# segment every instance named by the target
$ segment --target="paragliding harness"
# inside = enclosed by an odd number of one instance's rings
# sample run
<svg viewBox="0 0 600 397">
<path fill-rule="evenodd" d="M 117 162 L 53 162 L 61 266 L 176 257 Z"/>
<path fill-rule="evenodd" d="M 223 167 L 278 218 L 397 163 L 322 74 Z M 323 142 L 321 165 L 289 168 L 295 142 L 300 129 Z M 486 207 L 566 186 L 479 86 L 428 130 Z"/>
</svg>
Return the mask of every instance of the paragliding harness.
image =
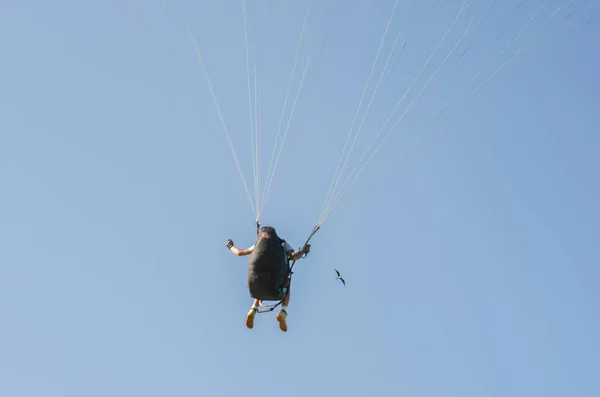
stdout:
<svg viewBox="0 0 600 397">
<path fill-rule="evenodd" d="M 261 300 L 260 306 L 265 307 L 267 309 L 257 310 L 257 313 L 263 313 L 272 311 L 284 301 L 288 294 L 294 267 L 296 260 L 292 261 L 288 257 L 287 261 L 288 267 L 288 274 L 285 280 L 282 285 L 278 286 L 277 291 L 279 295 L 283 294 L 280 300 L 276 304 L 272 305 L 263 305 Z M 309 236 L 301 249 L 304 248 L 305 252 L 303 253 L 302 258 L 306 257 L 310 250 L 310 245 L 308 244 L 316 232 L 321 228 L 318 224 L 313 230 Z M 259 222 L 256 223 L 257 229 L 257 234 L 259 233 L 261 228 Z M 286 241 L 281 240 L 282 245 Z"/>
</svg>

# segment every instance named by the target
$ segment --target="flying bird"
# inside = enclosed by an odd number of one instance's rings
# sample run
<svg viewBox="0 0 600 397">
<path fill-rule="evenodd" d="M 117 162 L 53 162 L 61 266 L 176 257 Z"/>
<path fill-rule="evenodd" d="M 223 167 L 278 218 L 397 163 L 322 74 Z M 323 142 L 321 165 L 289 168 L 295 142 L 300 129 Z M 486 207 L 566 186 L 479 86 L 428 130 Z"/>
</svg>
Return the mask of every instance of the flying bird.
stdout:
<svg viewBox="0 0 600 397">
<path fill-rule="evenodd" d="M 345 286 L 346 284 L 344 280 L 341 276 L 339 271 L 336 269 L 334 269 L 337 274 L 337 279 L 339 279 Z"/>
</svg>

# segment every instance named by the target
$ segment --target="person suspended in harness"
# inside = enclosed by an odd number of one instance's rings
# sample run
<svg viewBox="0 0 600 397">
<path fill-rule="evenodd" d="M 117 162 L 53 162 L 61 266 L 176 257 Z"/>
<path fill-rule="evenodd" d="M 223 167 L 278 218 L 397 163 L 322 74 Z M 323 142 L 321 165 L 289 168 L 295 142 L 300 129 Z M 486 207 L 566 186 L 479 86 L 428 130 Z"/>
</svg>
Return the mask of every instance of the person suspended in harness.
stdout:
<svg viewBox="0 0 600 397">
<path fill-rule="evenodd" d="M 246 317 L 246 327 L 252 330 L 255 316 L 262 301 L 281 301 L 281 309 L 276 316 L 280 328 L 283 332 L 287 332 L 287 314 L 290 297 L 290 261 L 296 261 L 309 252 L 311 246 L 307 244 L 297 253 L 292 246 L 278 236 L 274 228 L 269 226 L 265 226 L 258 229 L 255 244 L 246 249 L 237 248 L 230 238 L 226 245 L 233 254 L 237 256 L 251 255 L 248 264 L 248 286 L 250 295 L 254 300 L 253 304 Z"/>
</svg>

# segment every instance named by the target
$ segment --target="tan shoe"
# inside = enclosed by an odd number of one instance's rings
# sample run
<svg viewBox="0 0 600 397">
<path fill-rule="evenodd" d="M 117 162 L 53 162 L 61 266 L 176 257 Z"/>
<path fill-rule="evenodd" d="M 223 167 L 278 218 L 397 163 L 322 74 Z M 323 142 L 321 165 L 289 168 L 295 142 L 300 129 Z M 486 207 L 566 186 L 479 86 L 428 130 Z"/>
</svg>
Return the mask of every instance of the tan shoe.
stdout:
<svg viewBox="0 0 600 397">
<path fill-rule="evenodd" d="M 286 322 L 287 314 L 284 310 L 281 310 L 276 316 L 277 321 L 279 322 L 279 326 L 280 328 L 283 332 L 287 332 L 287 326 Z"/>
<path fill-rule="evenodd" d="M 245 323 L 247 328 L 251 329 L 253 328 L 254 318 L 256 314 L 257 309 L 253 308 L 251 308 L 247 315 L 246 319 L 246 323 Z"/>
</svg>

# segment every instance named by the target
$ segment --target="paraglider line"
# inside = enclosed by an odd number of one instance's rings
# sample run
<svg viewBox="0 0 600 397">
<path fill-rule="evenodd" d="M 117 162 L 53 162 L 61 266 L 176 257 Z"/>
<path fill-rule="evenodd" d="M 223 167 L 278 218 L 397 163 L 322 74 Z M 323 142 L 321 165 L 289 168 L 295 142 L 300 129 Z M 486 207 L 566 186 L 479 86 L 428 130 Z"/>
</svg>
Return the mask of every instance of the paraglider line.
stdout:
<svg viewBox="0 0 600 397">
<path fill-rule="evenodd" d="M 392 21 L 395 14 L 398 3 L 398 0 L 396 0 L 387 22 L 386 26 L 375 57 L 372 64 L 367 80 L 365 84 L 350 128 L 341 154 L 336 167 L 335 172 L 328 190 L 322 212 L 323 213 L 325 212 L 328 206 L 331 201 L 330 197 L 333 196 L 334 186 L 337 186 L 336 179 L 338 183 L 342 173 L 338 176 L 338 172 L 342 163 L 342 159 L 345 157 L 346 149 L 350 140 L 356 121 L 360 112 L 360 110 L 374 70 L 376 65 Z"/>
<path fill-rule="evenodd" d="M 292 107 L 286 128 L 277 157 L 273 171 L 270 178 L 267 190 L 266 190 L 269 195 L 273 184 L 273 180 L 278 166 L 280 161 L 281 154 L 284 147 L 284 143 L 288 134 L 290 126 L 294 113 L 297 103 L 299 97 L 301 92 L 307 70 L 310 63 L 310 56 L 307 60 L 306 65 L 303 71 L 300 83 Z"/>
<path fill-rule="evenodd" d="M 257 93 L 258 97 L 256 109 L 257 109 L 257 166 L 258 164 L 257 170 L 258 186 L 260 186 L 260 154 L 261 154 L 260 150 L 261 114 L 261 83 L 258 79 Z M 259 222 L 262 215 L 262 207 L 257 211 L 258 215 L 257 217 Z"/>
<path fill-rule="evenodd" d="M 594 38 L 594 36 L 591 36 L 589 37 L 577 46 L 570 51 L 570 54 L 573 54 L 577 52 L 589 44 Z"/>
<path fill-rule="evenodd" d="M 245 53 L 245 61 L 247 78 L 248 98 L 248 106 L 250 122 L 251 147 L 252 155 L 253 175 L 255 191 L 257 197 L 255 197 L 257 207 L 256 212 L 257 217 L 260 210 L 258 198 L 257 171 L 256 144 L 255 140 L 254 125 L 252 103 L 252 94 L 250 73 L 248 41 L 247 26 L 247 14 L 248 0 L 244 5 L 244 1 L 242 0 L 244 33 Z"/>
<path fill-rule="evenodd" d="M 365 113 L 358 128 L 357 134 L 355 136 L 351 146 L 350 151 L 346 159 L 336 183 L 333 189 L 334 192 L 337 188 L 341 179 L 342 175 L 347 168 L 348 162 L 354 152 L 354 148 L 358 138 L 364 130 L 364 124 L 366 119 L 370 114 L 371 106 L 381 83 L 389 65 L 389 63 L 394 53 L 397 44 L 400 37 L 400 31 L 396 37 L 389 55 L 386 61 L 383 69 L 380 76 L 373 93 L 365 111 Z M 327 204 L 327 206 L 331 204 L 331 199 Z"/>
<path fill-rule="evenodd" d="M 122 0 L 122 2 L 132 19 L 134 23 L 138 29 L 147 40 L 148 40 L 148 36 L 146 32 L 141 25 L 137 19 L 135 15 L 128 4 L 126 0 Z"/>
<path fill-rule="evenodd" d="M 294 121 L 294 124 L 291 131 L 290 132 L 290 138 L 291 138 L 296 130 L 298 125 L 299 120 L 304 106 L 304 102 L 302 102 L 300 106 L 299 110 Z M 284 158 L 287 153 L 287 152 L 289 148 L 290 142 L 288 139 L 287 145 L 286 143 L 282 158 Z M 281 170 L 280 166 L 276 171 L 276 173 L 273 179 L 273 184 L 277 180 Z M 272 192 L 272 190 L 271 190 L 266 198 L 264 203 L 263 208 L 265 208 L 271 196 Z"/>
<path fill-rule="evenodd" d="M 441 82 L 434 86 L 432 90 L 428 93 L 419 106 L 418 105 L 405 121 L 404 124 L 405 125 L 413 118 L 427 100 L 437 91 L 444 81 L 455 67 L 466 52 L 466 49 L 454 65 L 449 70 L 445 75 Z M 337 200 L 334 205 L 329 208 L 327 215 L 322 218 L 323 220 L 329 216 L 332 213 L 342 200 L 349 192 L 355 183 L 356 183 L 357 177 L 355 177 L 350 184 L 350 185 L 345 188 L 343 194 L 337 197 L 336 196 Z M 365 171 L 372 162 L 372 159 L 369 159 L 364 168 L 365 168 Z M 380 151 L 376 151 L 374 158 L 376 158 Z M 404 127 L 402 126 L 397 129 L 400 130 Z"/>
<path fill-rule="evenodd" d="M 210 77 L 206 69 L 200 49 L 188 26 L 188 33 L 193 44 L 199 62 L 206 79 L 214 104 L 216 108 L 231 151 L 237 168 L 243 183 L 247 195 L 254 213 L 256 216 L 257 212 L 254 205 L 245 179 L 238 160 L 225 122 L 219 105 L 214 91 Z"/>
<path fill-rule="evenodd" d="M 303 39 L 306 25 L 311 7 L 312 0 L 309 0 L 304 19 L 301 31 L 300 37 L 295 56 L 291 74 L 284 102 L 276 135 L 268 171 L 267 181 L 272 180 L 272 175 L 275 173 L 273 160 L 274 161 L 282 125 L 292 84 Z M 271 182 L 265 184 L 265 188 L 263 194 L 263 198 L 267 195 L 270 188 Z M 283 142 L 281 144 L 283 147 Z"/>
<path fill-rule="evenodd" d="M 348 183 L 353 184 L 356 179 L 363 171 L 381 147 L 385 141 L 404 117 L 405 114 L 409 111 L 416 101 L 450 56 L 462 41 L 469 31 L 472 21 L 472 19 L 463 34 L 442 62 L 430 77 L 428 81 L 413 100 L 397 122 L 391 128 L 387 135 L 381 140 L 379 145 L 371 155 L 355 177 L 351 179 L 358 168 L 361 161 L 362 161 L 383 131 L 385 127 L 396 111 L 406 95 L 435 53 L 458 19 L 464 10 L 466 1 L 465 2 L 456 16 L 454 20 L 440 40 L 421 69 L 396 106 L 363 155 L 346 180 L 342 188 L 342 191 L 346 190 Z M 338 193 L 336 199 L 336 206 L 345 194 Z M 327 213 L 332 213 L 329 209 L 330 205 L 328 205 L 323 216 Z"/>
</svg>

